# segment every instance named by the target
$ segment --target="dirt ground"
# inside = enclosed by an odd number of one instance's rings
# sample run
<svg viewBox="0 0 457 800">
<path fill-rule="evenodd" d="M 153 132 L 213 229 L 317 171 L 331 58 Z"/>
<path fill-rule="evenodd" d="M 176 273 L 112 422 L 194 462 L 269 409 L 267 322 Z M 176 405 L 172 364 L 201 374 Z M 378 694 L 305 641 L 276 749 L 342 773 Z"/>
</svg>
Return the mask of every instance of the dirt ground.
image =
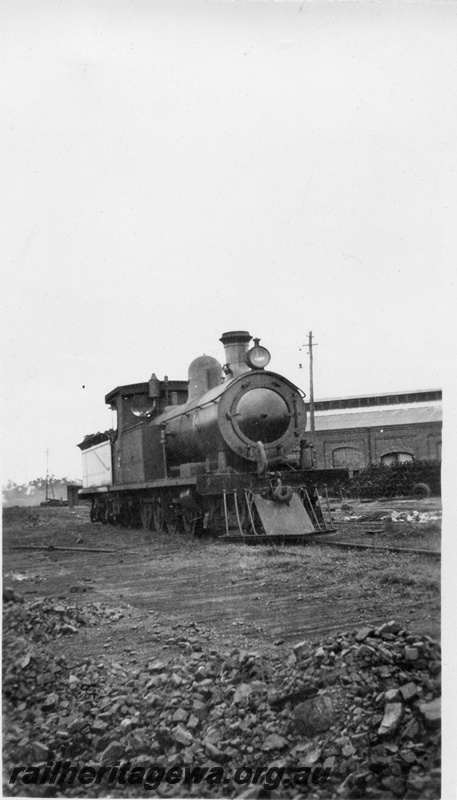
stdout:
<svg viewBox="0 0 457 800">
<path fill-rule="evenodd" d="M 290 646 L 304 639 L 316 639 L 330 632 L 350 630 L 364 625 L 394 619 L 414 633 L 428 634 L 438 639 L 440 626 L 440 565 L 438 557 L 381 550 L 363 551 L 331 548 L 314 542 L 302 547 L 267 546 L 250 547 L 207 539 L 194 539 L 178 534 L 171 536 L 90 523 L 88 506 L 49 508 L 9 509 L 4 513 L 3 554 L 4 584 L 28 599 L 51 596 L 90 607 L 94 614 L 100 608 L 100 624 L 88 624 L 77 637 L 67 636 L 55 641 L 66 657 L 109 654 L 125 664 L 155 653 L 163 656 L 184 651 L 187 642 L 289 651 Z M 337 533 L 327 538 L 385 547 L 389 545 L 438 551 L 440 546 L 440 500 L 431 499 L 352 504 L 349 511 L 335 501 L 331 502 Z M 429 523 L 380 521 L 394 511 L 409 513 L 414 510 L 430 515 Z M 32 546 L 47 548 L 67 547 L 75 550 L 27 549 Z M 90 548 L 111 551 L 91 553 Z"/>
</svg>

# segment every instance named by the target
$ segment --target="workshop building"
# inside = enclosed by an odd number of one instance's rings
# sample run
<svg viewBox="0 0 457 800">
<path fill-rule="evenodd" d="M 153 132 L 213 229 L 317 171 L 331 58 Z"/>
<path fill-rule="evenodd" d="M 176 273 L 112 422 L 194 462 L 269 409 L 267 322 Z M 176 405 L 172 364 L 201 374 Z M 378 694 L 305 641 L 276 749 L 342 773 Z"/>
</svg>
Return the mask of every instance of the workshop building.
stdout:
<svg viewBox="0 0 457 800">
<path fill-rule="evenodd" d="M 320 400 L 314 402 L 315 428 L 315 447 L 316 467 L 325 469 L 347 467 L 356 473 L 373 462 L 389 464 L 395 461 L 426 460 L 441 460 L 442 422 L 442 390 L 423 390 Z"/>
</svg>

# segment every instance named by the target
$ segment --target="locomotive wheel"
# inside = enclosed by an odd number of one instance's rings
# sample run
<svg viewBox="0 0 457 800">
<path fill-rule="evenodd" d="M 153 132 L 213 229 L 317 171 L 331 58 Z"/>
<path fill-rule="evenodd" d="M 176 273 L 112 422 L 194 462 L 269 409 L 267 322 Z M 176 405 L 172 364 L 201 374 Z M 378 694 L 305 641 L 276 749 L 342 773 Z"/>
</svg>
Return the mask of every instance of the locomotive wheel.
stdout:
<svg viewBox="0 0 457 800">
<path fill-rule="evenodd" d="M 155 530 L 159 533 L 166 533 L 165 522 L 165 518 L 163 504 L 161 498 L 157 498 L 154 502 L 152 506 L 152 514 L 153 522 Z"/>
<path fill-rule="evenodd" d="M 195 534 L 197 519 L 194 512 L 193 514 L 191 511 L 184 511 L 181 518 L 182 530 L 184 534 L 192 536 Z"/>
<path fill-rule="evenodd" d="M 98 499 L 97 501 L 93 501 L 91 507 L 90 516 L 91 522 L 100 522 L 104 524 L 106 523 L 106 504 Z"/>
<path fill-rule="evenodd" d="M 101 511 L 102 515 L 101 520 L 103 524 L 108 524 L 109 520 L 109 505 L 108 501 L 106 501 L 103 506 Z"/>
<path fill-rule="evenodd" d="M 178 520 L 174 514 L 170 513 L 170 514 L 166 521 L 166 530 L 168 534 L 176 534 L 179 528 L 179 524 Z"/>
<path fill-rule="evenodd" d="M 164 526 L 165 532 L 169 534 L 175 534 L 178 532 L 180 524 L 180 519 L 177 513 L 176 506 L 172 505 L 173 499 L 173 495 L 169 494 L 163 498 Z"/>
<path fill-rule="evenodd" d="M 108 523 L 112 525 L 114 525 L 118 523 L 118 517 L 115 510 L 115 501 L 109 499 L 108 504 Z"/>
<path fill-rule="evenodd" d="M 143 529 L 147 530 L 151 530 L 153 521 L 153 503 L 142 503 L 141 508 L 141 520 Z"/>
<path fill-rule="evenodd" d="M 121 505 L 119 521 L 121 526 L 122 527 L 130 529 L 133 527 L 134 520 L 133 518 L 131 502 L 129 500 L 125 500 Z"/>
</svg>

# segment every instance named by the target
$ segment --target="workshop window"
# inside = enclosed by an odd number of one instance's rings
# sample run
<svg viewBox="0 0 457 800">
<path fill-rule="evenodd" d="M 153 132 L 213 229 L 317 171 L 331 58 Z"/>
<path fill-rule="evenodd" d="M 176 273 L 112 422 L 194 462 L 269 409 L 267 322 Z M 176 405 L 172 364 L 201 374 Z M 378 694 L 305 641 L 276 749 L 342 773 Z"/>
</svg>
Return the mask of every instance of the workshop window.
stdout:
<svg viewBox="0 0 457 800">
<path fill-rule="evenodd" d="M 381 463 L 388 466 L 394 463 L 412 462 L 414 459 L 412 454 L 407 452 L 396 451 L 396 452 L 387 453 L 381 457 Z"/>
<path fill-rule="evenodd" d="M 364 456 L 357 448 L 351 447 L 342 447 L 338 448 L 335 448 L 332 453 L 333 465 L 334 468 L 345 468 L 355 470 L 359 470 L 364 468 Z"/>
</svg>

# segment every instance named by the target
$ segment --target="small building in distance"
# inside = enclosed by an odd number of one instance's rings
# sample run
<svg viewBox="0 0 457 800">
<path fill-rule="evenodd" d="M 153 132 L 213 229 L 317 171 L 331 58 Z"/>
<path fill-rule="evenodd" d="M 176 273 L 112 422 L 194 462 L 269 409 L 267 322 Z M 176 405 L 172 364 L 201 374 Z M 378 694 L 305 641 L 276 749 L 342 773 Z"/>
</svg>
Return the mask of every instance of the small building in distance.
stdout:
<svg viewBox="0 0 457 800">
<path fill-rule="evenodd" d="M 324 469 L 345 467 L 356 473 L 368 465 L 375 463 L 389 464 L 395 461 L 426 460 L 441 460 L 442 422 L 442 391 L 436 389 L 318 400 L 314 402 L 315 425 L 315 445 L 316 467 Z M 308 417 L 308 437 L 310 427 Z"/>
</svg>

